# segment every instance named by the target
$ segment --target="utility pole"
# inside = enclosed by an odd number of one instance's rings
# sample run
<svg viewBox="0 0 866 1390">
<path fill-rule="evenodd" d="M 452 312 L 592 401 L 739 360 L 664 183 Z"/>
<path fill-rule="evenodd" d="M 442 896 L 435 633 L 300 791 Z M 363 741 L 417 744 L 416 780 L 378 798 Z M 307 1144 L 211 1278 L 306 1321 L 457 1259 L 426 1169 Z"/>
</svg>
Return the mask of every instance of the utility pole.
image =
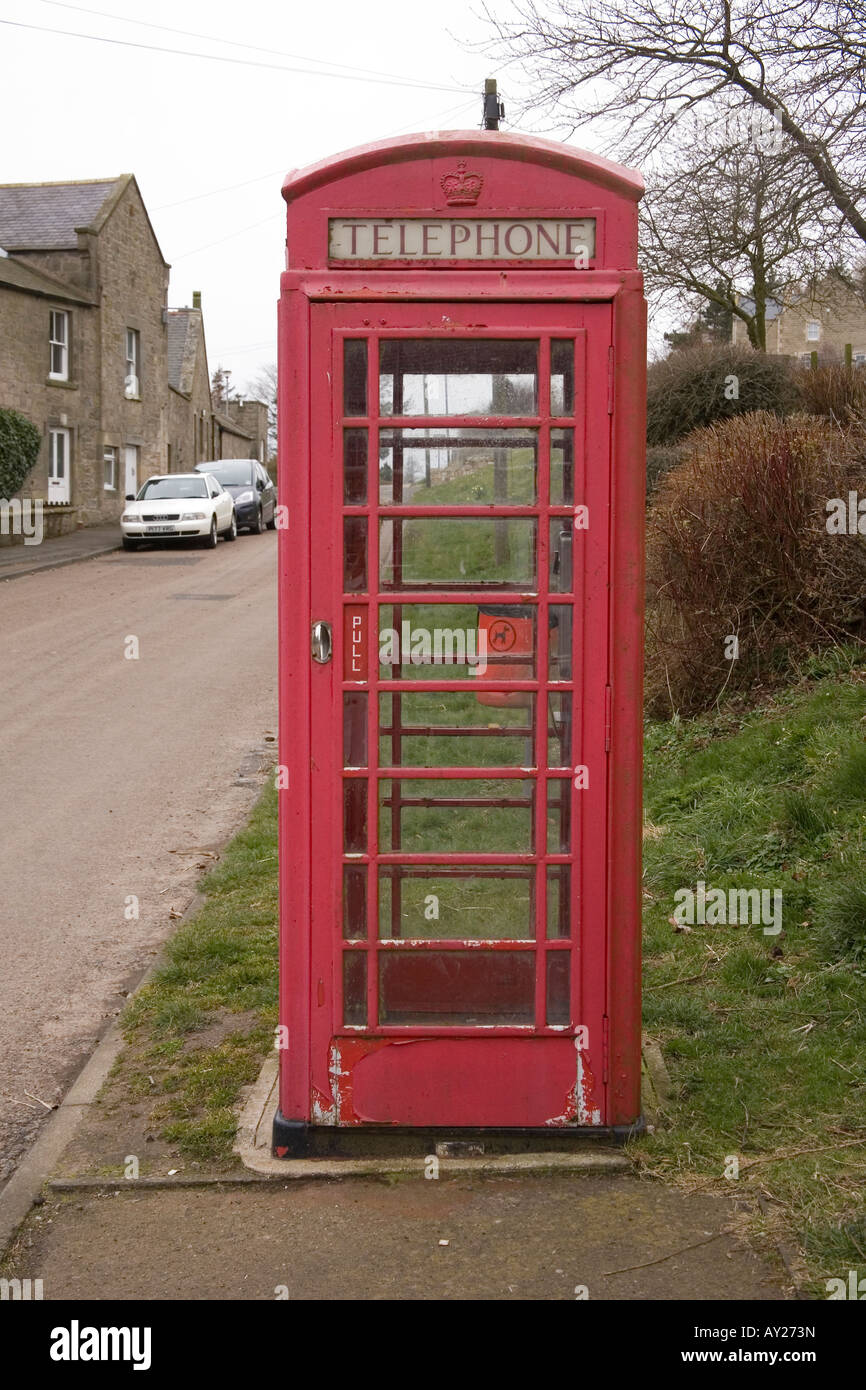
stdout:
<svg viewBox="0 0 866 1390">
<path fill-rule="evenodd" d="M 498 96 L 496 79 L 485 79 L 483 103 L 483 117 L 482 128 L 486 130 L 499 130 L 499 122 L 504 118 L 505 112 L 504 105 Z"/>
</svg>

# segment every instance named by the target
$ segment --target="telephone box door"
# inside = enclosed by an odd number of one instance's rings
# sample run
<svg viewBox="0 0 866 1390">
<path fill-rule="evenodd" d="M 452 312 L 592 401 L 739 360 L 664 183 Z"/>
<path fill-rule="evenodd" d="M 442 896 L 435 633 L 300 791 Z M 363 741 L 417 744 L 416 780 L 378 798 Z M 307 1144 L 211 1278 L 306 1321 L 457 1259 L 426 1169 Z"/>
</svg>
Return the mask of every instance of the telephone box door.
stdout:
<svg viewBox="0 0 866 1390">
<path fill-rule="evenodd" d="M 311 881 L 310 1116 L 322 1124 L 515 1128 L 604 1125 L 605 1109 L 606 727 L 610 473 L 609 303 L 312 304 L 311 653 Z"/>
</svg>

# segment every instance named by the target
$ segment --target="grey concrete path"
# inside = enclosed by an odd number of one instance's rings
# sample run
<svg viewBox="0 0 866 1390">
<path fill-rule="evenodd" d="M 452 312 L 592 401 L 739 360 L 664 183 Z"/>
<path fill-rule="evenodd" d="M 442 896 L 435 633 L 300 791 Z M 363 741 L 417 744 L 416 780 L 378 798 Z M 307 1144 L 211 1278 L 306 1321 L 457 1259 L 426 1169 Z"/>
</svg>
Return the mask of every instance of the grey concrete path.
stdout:
<svg viewBox="0 0 866 1390">
<path fill-rule="evenodd" d="M 10 545 L 0 545 L 0 580 L 16 578 L 42 570 L 56 568 L 105 554 L 121 547 L 120 525 L 116 522 L 108 525 L 82 528 L 71 534 L 51 539 L 44 539 L 37 545 L 18 543 Z"/>
<path fill-rule="evenodd" d="M 50 1198 L 27 1222 L 4 1276 L 43 1280 L 45 1300 L 274 1300 L 557 1300 L 773 1300 L 787 1297 L 782 1278 L 722 1230 L 734 1214 L 731 1202 L 703 1195 L 695 1196 L 630 1176 L 475 1178 L 442 1175 L 437 1181 L 413 1175 L 391 1183 L 358 1180 L 262 1185 L 247 1188 L 81 1194 Z"/>
</svg>

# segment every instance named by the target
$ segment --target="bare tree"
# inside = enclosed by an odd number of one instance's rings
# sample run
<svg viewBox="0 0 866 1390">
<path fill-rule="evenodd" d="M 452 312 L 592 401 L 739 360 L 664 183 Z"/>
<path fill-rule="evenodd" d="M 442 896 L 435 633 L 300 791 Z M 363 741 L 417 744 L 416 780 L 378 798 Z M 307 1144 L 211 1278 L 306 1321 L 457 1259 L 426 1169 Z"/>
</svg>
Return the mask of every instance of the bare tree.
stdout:
<svg viewBox="0 0 866 1390">
<path fill-rule="evenodd" d="M 683 120 L 665 144 L 664 158 L 654 157 L 646 170 L 647 190 L 640 223 L 641 258 L 651 299 L 658 305 L 695 310 L 699 301 L 742 321 L 753 348 L 766 351 L 768 311 L 798 302 L 806 292 L 817 303 L 844 272 L 839 254 L 838 211 L 827 207 L 826 195 L 804 173 L 798 156 L 786 139 L 763 141 L 731 122 L 724 104 Z"/>
<path fill-rule="evenodd" d="M 247 396 L 265 403 L 268 411 L 268 451 L 271 458 L 276 455 L 277 447 L 277 368 L 275 364 L 268 364 L 248 383 Z"/>
<path fill-rule="evenodd" d="M 485 11 L 499 39 L 493 47 L 505 57 L 522 59 L 537 88 L 533 106 L 547 109 L 574 131 L 596 119 L 612 132 L 618 157 L 640 164 L 669 137 L 686 114 L 723 96 L 742 109 L 758 111 L 778 126 L 809 179 L 861 242 L 866 238 L 866 0 L 721 0 L 514 0 L 511 18 Z"/>
</svg>

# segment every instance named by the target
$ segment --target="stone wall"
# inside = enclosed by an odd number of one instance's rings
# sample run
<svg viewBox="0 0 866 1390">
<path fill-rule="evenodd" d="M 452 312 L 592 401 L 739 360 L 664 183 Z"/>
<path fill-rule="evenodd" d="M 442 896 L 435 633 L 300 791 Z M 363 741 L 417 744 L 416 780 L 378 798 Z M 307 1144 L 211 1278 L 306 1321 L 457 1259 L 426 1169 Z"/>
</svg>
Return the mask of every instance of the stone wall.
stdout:
<svg viewBox="0 0 866 1390">
<path fill-rule="evenodd" d="M 20 411 L 36 425 L 43 437 L 37 462 L 18 493 L 22 497 L 46 500 L 48 483 L 48 430 L 55 426 L 70 430 L 71 472 L 71 506 L 76 507 L 76 482 L 82 468 L 100 449 L 99 397 L 87 385 L 98 378 L 99 344 L 99 316 L 97 307 L 22 291 L 0 284 L 0 405 Z M 70 316 L 69 381 L 49 381 L 50 310 L 65 310 Z"/>
<path fill-rule="evenodd" d="M 168 471 L 169 403 L 166 321 L 168 270 L 159 250 L 136 186 L 131 180 L 98 234 L 97 266 L 101 296 L 102 361 L 101 366 L 102 436 L 98 468 L 91 473 L 90 486 L 83 475 L 81 484 L 83 520 L 87 523 L 120 515 L 125 491 L 121 485 L 113 498 L 102 487 L 102 447 L 117 447 L 122 460 L 123 445 L 136 445 L 139 451 L 139 483 L 152 474 Z M 126 329 L 138 330 L 140 349 L 139 397 L 130 399 L 125 395 Z"/>
</svg>

